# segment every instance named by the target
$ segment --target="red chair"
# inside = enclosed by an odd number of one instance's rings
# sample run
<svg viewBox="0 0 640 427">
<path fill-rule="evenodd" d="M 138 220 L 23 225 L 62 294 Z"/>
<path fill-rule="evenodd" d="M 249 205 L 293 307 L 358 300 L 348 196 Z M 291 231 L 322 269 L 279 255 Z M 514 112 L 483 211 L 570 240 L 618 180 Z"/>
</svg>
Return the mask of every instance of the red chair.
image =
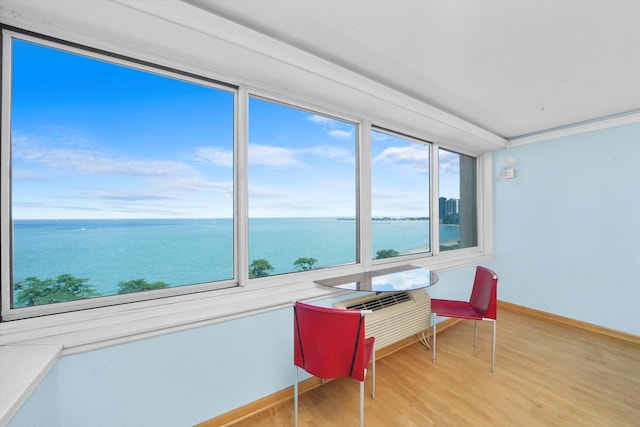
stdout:
<svg viewBox="0 0 640 427">
<path fill-rule="evenodd" d="M 492 355 L 491 371 L 494 372 L 495 356 L 497 312 L 497 287 L 498 277 L 493 271 L 481 266 L 477 266 L 475 276 L 473 287 L 469 301 L 461 301 L 437 299 L 431 299 L 431 307 L 433 331 L 433 346 L 432 351 L 433 363 L 435 363 L 436 355 L 436 316 L 466 319 L 473 319 L 475 323 L 474 347 L 477 346 L 477 320 L 488 320 L 493 322 Z"/>
<path fill-rule="evenodd" d="M 360 381 L 360 426 L 363 426 L 364 414 L 364 383 L 368 366 L 371 360 L 373 381 L 372 398 L 375 398 L 375 362 L 374 337 L 365 338 L 365 322 L 364 317 L 365 311 L 330 308 L 314 306 L 297 301 L 294 306 L 294 362 L 295 366 L 294 399 L 295 410 L 294 415 L 295 426 L 298 426 L 298 369 L 300 368 L 313 375 L 322 379 L 349 377 Z"/>
</svg>

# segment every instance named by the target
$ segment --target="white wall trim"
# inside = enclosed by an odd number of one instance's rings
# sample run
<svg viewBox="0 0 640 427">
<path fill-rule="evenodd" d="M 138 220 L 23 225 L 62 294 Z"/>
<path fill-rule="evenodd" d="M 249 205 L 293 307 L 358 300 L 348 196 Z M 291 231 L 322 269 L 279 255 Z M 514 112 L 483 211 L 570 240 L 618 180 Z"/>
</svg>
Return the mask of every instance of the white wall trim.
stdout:
<svg viewBox="0 0 640 427">
<path fill-rule="evenodd" d="M 513 147 L 543 141 L 569 136 L 630 124 L 636 123 L 640 122 L 640 110 L 628 113 L 614 116 L 581 123 L 560 128 L 509 139 L 509 147 Z"/>
</svg>

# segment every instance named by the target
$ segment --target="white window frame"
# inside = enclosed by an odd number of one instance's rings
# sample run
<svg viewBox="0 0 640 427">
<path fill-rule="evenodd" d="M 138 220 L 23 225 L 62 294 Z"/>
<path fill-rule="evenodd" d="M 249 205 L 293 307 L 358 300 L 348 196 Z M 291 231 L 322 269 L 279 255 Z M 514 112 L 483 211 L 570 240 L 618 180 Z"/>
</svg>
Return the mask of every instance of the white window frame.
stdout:
<svg viewBox="0 0 640 427">
<path fill-rule="evenodd" d="M 238 139 L 237 135 L 238 109 L 238 90 L 230 85 L 225 85 L 185 73 L 152 66 L 133 60 L 129 60 L 96 52 L 89 49 L 83 49 L 70 45 L 11 31 L 2 31 L 2 52 L 3 56 L 2 67 L 3 85 L 1 130 L 2 134 L 2 191 L 1 196 L 2 206 L 0 215 L 1 221 L 1 265 L 0 311 L 2 320 L 13 320 L 106 306 L 112 306 L 134 302 L 234 287 L 239 284 L 237 262 L 233 263 L 233 278 L 207 283 L 179 286 L 150 291 L 107 296 L 29 307 L 11 308 L 12 258 L 12 237 L 11 160 L 11 132 L 12 48 L 14 39 L 33 43 L 74 54 L 123 66 L 134 69 L 228 92 L 234 94 L 234 151 L 237 151 Z M 239 221 L 233 217 L 233 260 L 238 259 L 237 228 Z M 233 211 L 238 212 L 237 181 L 238 167 L 234 164 L 234 190 Z"/>
<path fill-rule="evenodd" d="M 435 144 L 429 141 L 413 136 L 379 126 L 371 125 L 371 132 L 375 131 L 381 133 L 385 133 L 389 135 L 419 144 L 426 145 L 429 149 L 429 208 L 430 212 L 429 231 L 429 251 L 415 254 L 406 254 L 391 258 L 373 259 L 372 222 L 373 209 L 372 204 L 372 176 L 370 173 L 368 188 L 370 189 L 369 200 L 369 211 L 366 218 L 369 223 L 370 232 L 370 245 L 367 249 L 367 256 L 372 259 L 371 266 L 378 266 L 390 264 L 397 264 L 398 262 L 409 263 L 434 256 L 434 230 L 438 230 L 437 226 L 439 222 L 438 213 L 433 204 L 434 191 L 437 193 L 438 186 L 434 187 L 433 181 L 438 182 L 437 169 L 433 168 L 433 160 L 435 148 Z M 371 139 L 369 139 L 369 148 L 368 167 L 370 171 L 372 170 L 371 147 Z"/>
<path fill-rule="evenodd" d="M 360 218 L 362 195 L 362 179 L 359 171 L 362 164 L 362 160 L 359 154 L 362 150 L 362 130 L 363 123 L 353 118 L 347 118 L 345 114 L 327 111 L 314 105 L 301 102 L 293 102 L 276 94 L 272 94 L 254 89 L 250 90 L 244 88 L 243 92 L 246 96 L 247 107 L 251 98 L 253 98 L 311 114 L 315 114 L 335 120 L 353 125 L 355 129 L 355 153 L 356 159 L 355 172 L 355 190 L 356 240 L 356 251 L 354 263 L 340 266 L 331 266 L 313 270 L 320 270 L 351 269 L 362 262 L 360 247 L 358 243 L 361 224 Z M 258 278 L 249 279 L 248 272 L 250 261 L 248 251 L 249 240 L 248 227 L 248 208 L 249 204 L 248 197 L 249 178 L 248 173 L 248 143 L 249 112 L 248 107 L 239 112 L 245 117 L 245 128 L 243 132 L 246 138 L 241 145 L 246 152 L 247 161 L 239 171 L 247 170 L 247 174 L 241 173 L 240 181 L 246 181 L 245 211 L 246 217 L 245 226 L 247 230 L 245 245 L 246 249 L 242 254 L 246 266 L 240 266 L 246 274 L 245 280 L 240 282 L 241 286 L 246 285 L 248 280 L 258 282 L 271 281 L 267 279 L 295 274 L 309 274 L 311 271 L 289 272 Z"/>
</svg>

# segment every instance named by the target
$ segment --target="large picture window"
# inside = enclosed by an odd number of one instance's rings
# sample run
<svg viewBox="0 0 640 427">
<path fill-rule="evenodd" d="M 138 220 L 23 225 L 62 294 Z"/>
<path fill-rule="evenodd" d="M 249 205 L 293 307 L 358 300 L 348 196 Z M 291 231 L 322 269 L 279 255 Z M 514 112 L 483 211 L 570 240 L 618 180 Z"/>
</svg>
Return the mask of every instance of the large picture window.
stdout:
<svg viewBox="0 0 640 427">
<path fill-rule="evenodd" d="M 348 122 L 254 97 L 249 102 L 249 274 L 250 278 L 356 263 L 356 125 Z"/>
<path fill-rule="evenodd" d="M 11 112 L 10 116 L 11 158 L 11 308 L 17 308 L 209 282 L 234 281 L 233 236 L 234 189 L 233 166 L 235 92 L 204 82 L 140 68 L 21 39 L 11 41 Z"/>
<path fill-rule="evenodd" d="M 7 31 L 3 34 L 2 151 L 2 319 L 14 319 L 235 286 L 268 286 L 289 283 L 281 275 L 312 270 L 354 271 L 402 260 L 426 259 L 444 251 L 478 247 L 477 158 L 438 147 L 419 138 L 357 122 L 253 95 L 245 88 L 236 88 L 208 79 L 65 44 Z M 371 134 L 359 140 L 362 128 Z M 326 274 L 316 271 L 310 278 Z"/>
</svg>

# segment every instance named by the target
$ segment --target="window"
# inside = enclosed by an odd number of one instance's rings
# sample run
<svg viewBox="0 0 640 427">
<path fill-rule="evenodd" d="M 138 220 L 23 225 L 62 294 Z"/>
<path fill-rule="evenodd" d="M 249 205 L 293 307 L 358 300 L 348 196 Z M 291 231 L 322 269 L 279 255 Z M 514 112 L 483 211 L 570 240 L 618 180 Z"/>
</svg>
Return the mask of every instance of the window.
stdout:
<svg viewBox="0 0 640 427">
<path fill-rule="evenodd" d="M 373 130 L 371 134 L 371 176 L 372 196 L 371 200 L 372 222 L 372 255 L 374 259 L 386 258 L 409 254 L 426 253 L 430 251 L 430 144 L 378 130 Z"/>
<path fill-rule="evenodd" d="M 442 251 L 478 247 L 477 158 L 439 148 L 423 140 L 375 127 L 368 138 L 358 139 L 360 124 L 252 95 L 238 103 L 237 89 L 199 77 L 6 31 L 3 58 L 2 187 L 2 317 L 12 319 L 233 286 L 247 278 L 276 277 L 290 273 L 349 266 L 368 268 L 382 258 L 413 259 L 430 257 Z M 237 146 L 247 155 L 247 168 L 234 169 Z M 247 124 L 248 141 L 236 139 L 236 122 Z M 249 280 L 249 286 L 263 286 L 265 281 Z M 247 105 L 243 112 L 236 105 Z"/>
<path fill-rule="evenodd" d="M 249 274 L 250 278 L 356 263 L 356 126 L 352 123 L 258 98 L 252 97 L 249 102 L 249 145 L 248 150 L 249 172 Z"/>
<path fill-rule="evenodd" d="M 11 78 L 11 176 L 11 308 L 17 308 L 210 282 L 234 283 L 234 191 L 233 164 L 235 91 L 191 78 L 111 61 L 85 52 L 70 51 L 59 45 L 47 45 L 14 38 L 11 45 Z"/>
<path fill-rule="evenodd" d="M 444 251 L 477 246 L 477 172 L 476 159 L 470 156 L 439 149 L 439 188 L 440 250 Z"/>
</svg>

